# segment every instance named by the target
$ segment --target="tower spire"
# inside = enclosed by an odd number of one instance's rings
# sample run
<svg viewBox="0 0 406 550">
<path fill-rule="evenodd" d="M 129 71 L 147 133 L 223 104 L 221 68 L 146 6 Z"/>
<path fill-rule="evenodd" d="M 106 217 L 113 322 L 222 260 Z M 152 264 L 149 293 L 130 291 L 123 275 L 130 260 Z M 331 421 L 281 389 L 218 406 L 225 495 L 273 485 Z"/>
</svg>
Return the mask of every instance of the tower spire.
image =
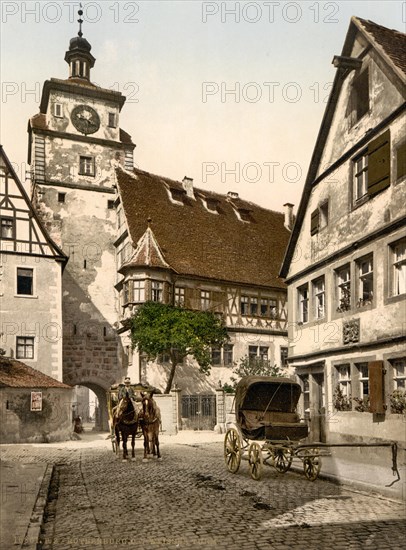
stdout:
<svg viewBox="0 0 406 550">
<path fill-rule="evenodd" d="M 80 4 L 80 8 L 78 11 L 79 18 L 77 21 L 79 24 L 79 30 L 76 36 L 70 40 L 69 50 L 65 53 L 65 60 L 69 65 L 70 69 L 69 78 L 77 78 L 86 80 L 90 80 L 90 70 L 94 65 L 95 59 L 91 53 L 91 45 L 83 36 L 82 28 L 83 20 L 82 16 L 83 16 L 82 4 Z"/>
</svg>

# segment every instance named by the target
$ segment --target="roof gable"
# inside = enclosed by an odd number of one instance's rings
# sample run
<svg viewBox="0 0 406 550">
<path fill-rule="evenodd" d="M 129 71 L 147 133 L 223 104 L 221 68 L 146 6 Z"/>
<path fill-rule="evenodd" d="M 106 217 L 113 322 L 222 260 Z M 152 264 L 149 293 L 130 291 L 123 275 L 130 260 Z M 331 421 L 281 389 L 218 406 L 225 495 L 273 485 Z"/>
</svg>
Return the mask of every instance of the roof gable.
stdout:
<svg viewBox="0 0 406 550">
<path fill-rule="evenodd" d="M 32 205 L 25 190 L 11 164 L 2 146 L 0 146 L 0 201 L 1 217 L 10 220 L 10 235 L 7 239 L 1 240 L 1 251 L 5 253 L 14 253 L 49 257 L 53 257 L 58 261 L 67 262 L 68 258 L 62 251 L 52 240 L 43 226 Z"/>
<path fill-rule="evenodd" d="M 377 56 L 381 59 L 389 73 L 394 76 L 394 80 L 399 86 L 399 98 L 404 98 L 406 79 L 406 64 L 405 60 L 406 46 L 406 35 L 398 31 L 391 30 L 371 22 L 356 17 L 352 17 L 342 51 L 341 59 L 351 60 L 349 56 L 354 55 L 354 46 L 357 35 L 361 34 L 365 47 L 356 55 L 362 58 L 368 48 L 372 48 Z M 288 276 L 290 265 L 295 253 L 295 249 L 314 184 L 334 169 L 334 163 L 327 166 L 322 161 L 326 145 L 334 119 L 342 90 L 348 74 L 348 66 L 341 66 L 337 64 L 338 69 L 334 79 L 333 85 L 323 117 L 312 156 L 296 219 L 282 265 L 280 276 L 285 278 Z M 346 147 L 347 151 L 342 151 L 342 158 L 350 153 L 354 143 L 347 142 Z M 376 127 L 369 135 L 370 139 L 379 127 L 379 121 L 375 121 Z M 404 103 L 397 108 L 400 112 L 404 107 Z M 363 141 L 367 140 L 367 136 L 362 136 Z M 361 136 L 354 139 L 361 141 Z"/>
<path fill-rule="evenodd" d="M 193 198 L 184 193 L 182 183 L 137 169 L 130 173 L 117 168 L 117 185 L 132 242 L 140 244 L 140 240 L 145 232 L 145 221 L 151 217 L 154 230 L 153 234 L 165 263 L 181 275 L 200 277 L 249 285 L 257 285 L 285 289 L 285 284 L 277 277 L 290 232 L 284 227 L 284 214 L 268 210 L 246 201 L 238 200 L 238 207 L 250 212 L 250 222 L 242 221 L 237 217 L 233 200 L 226 196 L 198 189 L 194 190 L 195 196 L 207 198 L 216 204 L 216 212 L 210 211 L 204 201 Z M 182 197 L 182 203 L 173 202 L 168 195 L 168 189 L 177 190 Z"/>
<path fill-rule="evenodd" d="M 123 265 L 120 270 L 121 271 L 131 267 L 139 267 L 144 266 L 170 269 L 169 265 L 165 260 L 158 243 L 152 230 L 149 226 L 138 242 L 136 249 L 130 260 Z"/>
</svg>

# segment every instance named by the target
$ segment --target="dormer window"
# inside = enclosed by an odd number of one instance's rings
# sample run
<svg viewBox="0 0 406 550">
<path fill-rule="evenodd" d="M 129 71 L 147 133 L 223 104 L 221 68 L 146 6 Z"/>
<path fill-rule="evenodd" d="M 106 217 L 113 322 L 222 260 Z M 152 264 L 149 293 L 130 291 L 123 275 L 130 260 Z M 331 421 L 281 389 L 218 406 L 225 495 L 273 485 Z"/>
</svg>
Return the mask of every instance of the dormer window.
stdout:
<svg viewBox="0 0 406 550">
<path fill-rule="evenodd" d="M 242 208 L 237 208 L 235 211 L 237 216 L 241 221 L 246 222 L 250 222 L 252 221 L 251 214 L 251 210 Z"/>
<path fill-rule="evenodd" d="M 186 191 L 182 189 L 175 187 L 169 187 L 168 185 L 167 189 L 169 197 L 171 202 L 178 205 L 184 205 L 184 198 L 186 195 Z"/>
<path fill-rule="evenodd" d="M 210 197 L 207 197 L 203 198 L 203 203 L 207 210 L 212 213 L 218 213 L 218 208 L 219 202 L 216 198 Z"/>
</svg>

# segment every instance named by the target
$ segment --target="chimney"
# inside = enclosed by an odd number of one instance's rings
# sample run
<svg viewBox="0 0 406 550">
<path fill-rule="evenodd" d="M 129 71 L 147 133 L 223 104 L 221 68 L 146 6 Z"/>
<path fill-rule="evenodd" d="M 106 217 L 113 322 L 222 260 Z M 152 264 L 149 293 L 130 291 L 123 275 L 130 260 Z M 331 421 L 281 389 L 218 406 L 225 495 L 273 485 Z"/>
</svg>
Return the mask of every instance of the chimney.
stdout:
<svg viewBox="0 0 406 550">
<path fill-rule="evenodd" d="M 182 181 L 183 187 L 186 192 L 187 196 L 194 199 L 193 184 L 193 178 L 192 178 L 185 176 Z"/>
<path fill-rule="evenodd" d="M 239 198 L 239 194 L 236 192 L 229 191 L 227 194 L 228 198 L 234 199 L 238 199 Z"/>
<path fill-rule="evenodd" d="M 284 226 L 290 231 L 292 230 L 293 224 L 293 207 L 294 205 L 290 203 L 286 203 L 283 205 L 285 208 L 285 217 Z"/>
</svg>

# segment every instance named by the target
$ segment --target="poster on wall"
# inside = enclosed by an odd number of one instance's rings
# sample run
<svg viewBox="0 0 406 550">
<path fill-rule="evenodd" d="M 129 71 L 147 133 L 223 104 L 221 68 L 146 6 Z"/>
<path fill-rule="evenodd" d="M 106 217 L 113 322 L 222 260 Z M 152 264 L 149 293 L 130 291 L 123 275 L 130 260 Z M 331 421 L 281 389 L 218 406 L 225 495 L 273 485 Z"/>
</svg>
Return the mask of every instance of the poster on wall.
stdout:
<svg viewBox="0 0 406 550">
<path fill-rule="evenodd" d="M 42 392 L 38 391 L 36 392 L 31 392 L 31 411 L 42 411 Z"/>
</svg>

